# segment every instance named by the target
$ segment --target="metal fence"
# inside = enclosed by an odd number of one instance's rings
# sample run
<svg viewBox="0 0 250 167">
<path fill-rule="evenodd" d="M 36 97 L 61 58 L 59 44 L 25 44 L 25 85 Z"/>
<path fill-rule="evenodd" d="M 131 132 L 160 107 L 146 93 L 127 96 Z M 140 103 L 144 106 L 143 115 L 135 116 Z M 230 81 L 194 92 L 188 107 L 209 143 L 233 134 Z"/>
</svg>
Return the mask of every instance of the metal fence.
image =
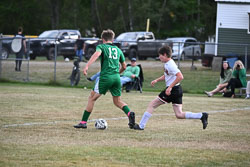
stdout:
<svg viewBox="0 0 250 167">
<path fill-rule="evenodd" d="M 177 64 L 184 73 L 187 72 L 185 80 L 190 80 L 190 84 L 199 84 L 195 86 L 199 86 L 201 90 L 209 89 L 205 83 L 205 82 L 211 83 L 211 88 L 214 88 L 219 81 L 219 68 L 217 71 L 213 71 L 211 66 L 214 63 L 220 64 L 220 62 L 214 62 L 214 54 L 216 50 L 221 54 L 216 57 L 227 58 L 237 57 L 242 60 L 246 67 L 250 67 L 250 44 L 242 44 L 222 43 L 218 44 L 214 43 L 187 43 L 179 42 L 175 44 L 178 49 L 174 50 L 173 47 L 173 53 L 179 52 L 175 60 Z M 8 58 L 0 57 L 0 82 L 5 80 L 10 81 L 37 83 L 56 83 L 63 85 L 70 86 L 69 78 L 71 74 L 73 65 L 73 60 L 65 61 L 63 57 L 57 54 L 57 49 L 55 49 L 55 55 L 54 60 L 48 60 L 44 57 L 37 57 L 36 60 L 30 60 L 30 50 L 29 39 L 26 37 L 28 50 L 26 56 L 23 57 L 22 62 L 21 71 L 15 71 L 16 56 L 10 49 Z M 136 63 L 142 64 L 142 68 L 147 72 L 147 68 L 151 69 L 155 66 L 158 68 L 162 68 L 162 64 L 156 61 L 158 56 L 157 53 L 148 57 L 147 60 L 140 60 Z M 78 86 L 91 87 L 93 83 L 88 82 L 81 72 L 81 79 Z M 98 62 L 92 65 L 95 67 L 89 69 L 89 76 L 100 70 L 100 63 Z M 4 40 L 11 40 L 3 38 L 0 41 L 0 55 L 5 52 L 6 46 Z M 150 82 L 151 77 L 144 73 L 145 82 Z M 185 50 L 189 49 L 189 53 L 186 52 L 184 58 L 180 57 Z M 86 64 L 82 61 L 80 64 L 80 70 Z M 193 46 L 198 47 L 199 49 L 199 54 Z M 204 83 L 199 83 L 199 79 L 203 81 Z M 163 44 L 159 41 L 159 45 Z M 129 63 L 129 59 L 125 60 Z M 191 87 L 186 89 L 192 89 L 192 85 Z"/>
</svg>

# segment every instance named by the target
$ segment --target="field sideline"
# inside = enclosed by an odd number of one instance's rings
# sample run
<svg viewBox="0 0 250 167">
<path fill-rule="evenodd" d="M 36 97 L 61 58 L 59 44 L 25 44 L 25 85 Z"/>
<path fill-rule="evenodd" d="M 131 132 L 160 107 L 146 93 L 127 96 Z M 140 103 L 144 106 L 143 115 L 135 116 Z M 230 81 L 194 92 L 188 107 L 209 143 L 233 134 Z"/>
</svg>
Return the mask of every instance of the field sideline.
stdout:
<svg viewBox="0 0 250 167">
<path fill-rule="evenodd" d="M 128 128 L 128 120 L 124 114 L 112 104 L 110 93 L 100 98 L 97 102 L 88 124 L 88 129 L 74 129 L 73 125 L 78 123 L 81 118 L 90 90 L 78 88 L 72 88 L 56 87 L 16 84 L 0 83 L 0 166 L 52 166 L 56 167 L 61 166 L 177 166 L 250 166 L 250 101 L 240 98 L 233 99 L 229 98 L 215 97 L 209 98 L 204 95 L 188 94 L 184 94 L 183 103 L 183 111 L 206 112 L 210 113 L 208 128 L 204 131 L 200 120 L 179 120 L 175 118 L 171 104 L 160 106 L 153 115 L 144 131 L 135 131 Z M 159 92 L 132 92 L 122 94 L 122 98 L 136 114 L 136 121 L 138 123 L 148 104 Z M 105 118 L 108 122 L 108 129 L 103 131 L 94 129 L 94 121 L 99 118 Z"/>
</svg>

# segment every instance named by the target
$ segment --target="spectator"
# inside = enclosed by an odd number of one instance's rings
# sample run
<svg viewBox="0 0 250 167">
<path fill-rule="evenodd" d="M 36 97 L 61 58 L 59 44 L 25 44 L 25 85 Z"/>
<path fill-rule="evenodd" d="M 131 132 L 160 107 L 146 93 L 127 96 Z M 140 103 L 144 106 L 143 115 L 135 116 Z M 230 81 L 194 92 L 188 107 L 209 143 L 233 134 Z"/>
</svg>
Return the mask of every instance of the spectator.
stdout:
<svg viewBox="0 0 250 167">
<path fill-rule="evenodd" d="M 120 78 L 121 82 L 121 85 L 123 85 L 134 80 L 134 78 L 138 77 L 140 72 L 140 68 L 136 65 L 136 58 L 132 58 L 131 61 L 131 66 L 127 66 L 126 70 L 123 73 Z M 92 81 L 96 80 L 95 81 L 95 83 L 97 83 L 99 79 L 100 75 L 100 72 L 97 73 L 92 76 L 88 78 L 87 79 L 87 80 Z"/>
<path fill-rule="evenodd" d="M 76 56 L 80 58 L 80 61 L 84 60 L 82 58 L 83 54 L 84 56 L 85 44 L 83 40 L 80 40 L 80 35 L 78 35 L 78 38 L 75 43 L 75 48 Z"/>
<path fill-rule="evenodd" d="M 226 92 L 230 87 L 231 91 L 231 97 L 234 98 L 235 96 L 235 88 L 246 87 L 247 83 L 246 78 L 246 70 L 243 64 L 240 60 L 239 60 L 235 62 L 233 69 L 233 78 L 231 78 L 226 87 L 225 89 L 224 87 L 224 92 Z"/>
<path fill-rule="evenodd" d="M 94 79 L 96 84 L 99 80 L 100 75 L 100 71 L 98 72 L 92 76 L 87 78 L 87 80 L 92 81 L 94 81 Z"/>
<path fill-rule="evenodd" d="M 26 42 L 25 38 L 23 34 L 23 29 L 24 28 L 20 27 L 18 28 L 18 32 L 15 36 L 15 37 L 20 38 L 21 38 L 21 46 L 22 44 L 20 51 L 16 53 L 16 59 L 15 63 L 16 63 L 15 71 L 21 71 L 21 68 L 23 56 L 26 52 Z"/>
<path fill-rule="evenodd" d="M 247 82 L 246 95 L 246 99 L 250 99 L 250 81 Z"/>
<path fill-rule="evenodd" d="M 229 81 L 232 77 L 232 70 L 229 65 L 228 61 L 223 61 L 221 68 L 220 77 L 220 81 L 216 88 L 214 90 L 207 92 L 209 91 L 205 91 L 205 92 L 209 98 L 210 97 L 213 96 L 215 93 L 220 92 L 227 86 Z"/>
<path fill-rule="evenodd" d="M 127 82 L 131 82 L 132 81 L 137 77 L 138 77 L 140 72 L 140 68 L 136 65 L 136 58 L 132 58 L 131 61 L 131 66 L 128 66 L 121 76 L 120 79 L 121 81 L 121 85 L 123 85 L 127 83 Z"/>
</svg>

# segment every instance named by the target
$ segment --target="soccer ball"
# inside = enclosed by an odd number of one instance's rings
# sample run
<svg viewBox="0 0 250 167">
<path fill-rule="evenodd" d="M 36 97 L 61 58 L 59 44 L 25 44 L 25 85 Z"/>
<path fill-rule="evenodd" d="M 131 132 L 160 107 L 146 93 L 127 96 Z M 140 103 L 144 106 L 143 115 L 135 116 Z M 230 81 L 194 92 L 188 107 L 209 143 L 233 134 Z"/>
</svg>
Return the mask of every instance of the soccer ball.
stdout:
<svg viewBox="0 0 250 167">
<path fill-rule="evenodd" d="M 104 130 L 108 128 L 108 124 L 107 124 L 106 120 L 102 119 L 97 119 L 95 124 L 95 128 L 100 130 Z"/>
</svg>

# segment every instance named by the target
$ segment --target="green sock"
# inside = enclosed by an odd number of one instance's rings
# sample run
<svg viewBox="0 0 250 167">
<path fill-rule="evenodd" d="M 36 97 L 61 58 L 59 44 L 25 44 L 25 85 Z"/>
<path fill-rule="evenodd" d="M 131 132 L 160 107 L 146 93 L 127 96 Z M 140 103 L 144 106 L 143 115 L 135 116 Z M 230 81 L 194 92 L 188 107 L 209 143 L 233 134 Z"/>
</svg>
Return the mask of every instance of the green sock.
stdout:
<svg viewBox="0 0 250 167">
<path fill-rule="evenodd" d="M 91 113 L 92 112 L 89 112 L 86 110 L 85 109 L 82 117 L 82 121 L 86 121 L 86 123 L 88 119 Z"/>
<path fill-rule="evenodd" d="M 122 108 L 122 109 L 127 116 L 130 111 L 129 107 L 126 105 Z"/>
</svg>

